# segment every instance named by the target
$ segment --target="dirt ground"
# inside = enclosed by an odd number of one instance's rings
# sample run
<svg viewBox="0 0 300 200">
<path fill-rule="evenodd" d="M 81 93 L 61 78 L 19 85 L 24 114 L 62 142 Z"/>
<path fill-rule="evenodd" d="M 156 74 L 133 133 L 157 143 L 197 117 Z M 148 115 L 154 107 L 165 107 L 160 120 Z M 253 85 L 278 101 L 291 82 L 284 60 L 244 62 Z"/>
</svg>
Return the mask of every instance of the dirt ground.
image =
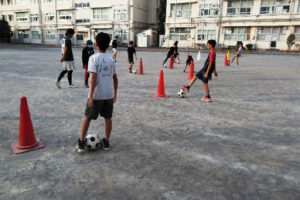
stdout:
<svg viewBox="0 0 300 200">
<path fill-rule="evenodd" d="M 217 54 L 217 68 L 219 76 L 209 83 L 213 103 L 203 103 L 199 100 L 204 96 L 202 84 L 199 80 L 186 98 L 182 99 L 175 96 L 180 86 L 187 83 L 187 73 L 182 72 L 184 64 L 175 64 L 175 70 L 164 69 L 166 93 L 171 97 L 163 100 L 151 98 L 156 92 L 161 64 L 166 55 L 161 51 L 141 51 L 136 53 L 143 58 L 145 76 L 129 75 L 125 51 L 120 51 L 117 64 L 119 83 L 118 101 L 115 105 L 111 143 L 112 149 L 107 152 L 100 150 L 79 155 L 76 151 L 75 147 L 84 113 L 88 90 L 82 87 L 84 72 L 81 66 L 81 52 L 78 48 L 74 50 L 76 69 L 74 73 L 74 83 L 79 87 L 68 89 L 66 76 L 62 82 L 63 89 L 59 90 L 55 87 L 54 83 L 63 66 L 59 62 L 60 48 L 18 47 L 0 48 L 0 200 L 30 199 L 35 200 L 66 200 L 70 199 L 129 200 L 137 199 L 148 200 L 225 200 L 229 199 L 254 200 L 266 199 L 287 200 L 300 200 L 300 71 L 299 56 L 257 55 L 243 55 L 239 67 L 223 67 L 224 54 Z M 19 155 L 12 154 L 10 143 L 18 139 L 20 96 L 27 96 L 36 136 L 44 142 L 46 148 Z M 101 138 L 104 133 L 104 119 L 91 122 L 90 133 L 97 133 Z M 196 62 L 196 72 L 202 67 L 207 54 L 203 52 L 201 62 Z M 186 59 L 186 53 L 181 53 L 181 60 Z M 194 53 L 194 59 L 198 56 Z"/>
</svg>

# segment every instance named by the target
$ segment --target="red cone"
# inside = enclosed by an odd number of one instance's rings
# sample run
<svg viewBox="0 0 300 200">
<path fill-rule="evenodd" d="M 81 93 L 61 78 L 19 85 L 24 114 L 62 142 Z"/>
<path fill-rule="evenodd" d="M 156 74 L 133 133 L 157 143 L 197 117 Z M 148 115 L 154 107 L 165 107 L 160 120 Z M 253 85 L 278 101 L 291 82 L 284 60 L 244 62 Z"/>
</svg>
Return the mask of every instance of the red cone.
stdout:
<svg viewBox="0 0 300 200">
<path fill-rule="evenodd" d="M 170 63 L 169 67 L 170 69 L 174 69 L 173 60 L 173 56 L 171 56 L 170 59 Z"/>
<path fill-rule="evenodd" d="M 227 58 L 227 55 L 225 55 L 224 64 L 224 66 L 229 66 Z"/>
<path fill-rule="evenodd" d="M 190 69 L 187 79 L 189 80 L 193 79 L 194 75 L 194 64 L 192 60 L 191 62 Z"/>
<path fill-rule="evenodd" d="M 143 65 L 142 58 L 140 58 L 140 62 L 139 66 L 138 75 L 143 75 Z"/>
<path fill-rule="evenodd" d="M 163 70 L 161 70 L 160 75 L 159 83 L 158 85 L 157 94 L 152 97 L 156 98 L 165 98 L 169 97 L 165 94 L 164 77 Z"/>
<path fill-rule="evenodd" d="M 17 154 L 27 152 L 35 149 L 39 149 L 44 147 L 40 140 L 35 138 L 34 130 L 33 128 L 29 110 L 28 108 L 26 96 L 21 98 L 20 114 L 19 135 L 18 142 L 13 142 L 11 145 L 13 152 Z"/>
</svg>

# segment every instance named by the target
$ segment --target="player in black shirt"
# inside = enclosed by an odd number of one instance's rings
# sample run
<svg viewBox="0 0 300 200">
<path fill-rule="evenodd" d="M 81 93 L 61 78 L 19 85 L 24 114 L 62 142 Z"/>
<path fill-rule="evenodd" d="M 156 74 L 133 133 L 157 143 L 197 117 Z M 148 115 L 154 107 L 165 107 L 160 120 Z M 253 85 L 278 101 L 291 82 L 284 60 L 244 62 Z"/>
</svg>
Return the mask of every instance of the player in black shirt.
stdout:
<svg viewBox="0 0 300 200">
<path fill-rule="evenodd" d="M 174 46 L 173 46 L 168 50 L 166 59 L 165 59 L 163 63 L 163 67 L 166 67 L 166 64 L 165 64 L 170 57 L 173 56 L 174 56 L 174 55 L 176 48 L 175 50 L 176 47 L 174 42 Z"/>
<path fill-rule="evenodd" d="M 94 54 L 93 43 L 90 39 L 89 41 L 88 39 L 86 47 L 83 49 L 82 54 L 82 59 L 83 67 L 85 70 L 84 84 L 86 88 L 89 88 L 88 82 L 89 76 L 88 69 L 88 65 L 89 57 Z"/>
<path fill-rule="evenodd" d="M 114 55 L 113 53 L 113 58 L 116 63 L 117 54 L 118 50 L 118 36 L 115 36 L 115 38 L 112 43 L 112 48 Z"/>
<path fill-rule="evenodd" d="M 132 68 L 134 63 L 134 59 L 133 56 L 134 54 L 137 61 L 136 51 L 133 45 L 134 44 L 133 41 L 130 41 L 129 44 L 129 46 L 127 50 L 128 55 L 129 69 L 129 73 L 132 73 Z"/>
<path fill-rule="evenodd" d="M 174 52 L 174 57 L 173 55 L 174 59 L 174 61 L 175 63 L 177 58 L 177 61 L 178 65 L 180 62 L 178 48 L 178 42 L 177 40 L 174 44 L 175 49 Z"/>
</svg>

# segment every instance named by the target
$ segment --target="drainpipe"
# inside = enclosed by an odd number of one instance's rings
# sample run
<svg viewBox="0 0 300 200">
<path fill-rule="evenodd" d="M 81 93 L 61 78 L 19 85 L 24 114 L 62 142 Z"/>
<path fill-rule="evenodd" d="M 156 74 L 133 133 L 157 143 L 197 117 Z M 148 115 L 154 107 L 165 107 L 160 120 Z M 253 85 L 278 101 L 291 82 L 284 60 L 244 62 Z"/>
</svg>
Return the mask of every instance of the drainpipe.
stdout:
<svg viewBox="0 0 300 200">
<path fill-rule="evenodd" d="M 42 8 L 41 4 L 41 0 L 38 0 L 39 13 L 39 17 L 40 29 L 42 42 L 43 45 L 45 41 L 44 40 L 44 34 L 43 23 Z"/>
<path fill-rule="evenodd" d="M 128 44 L 131 39 L 130 36 L 131 38 L 131 25 L 130 20 L 131 16 L 130 7 L 130 1 L 132 0 L 127 0 L 127 2 L 128 6 L 127 4 L 128 10 Z"/>
<path fill-rule="evenodd" d="M 220 40 L 221 26 L 223 14 L 223 0 L 219 0 L 219 13 L 218 28 L 218 33 L 217 44 L 219 44 Z"/>
</svg>

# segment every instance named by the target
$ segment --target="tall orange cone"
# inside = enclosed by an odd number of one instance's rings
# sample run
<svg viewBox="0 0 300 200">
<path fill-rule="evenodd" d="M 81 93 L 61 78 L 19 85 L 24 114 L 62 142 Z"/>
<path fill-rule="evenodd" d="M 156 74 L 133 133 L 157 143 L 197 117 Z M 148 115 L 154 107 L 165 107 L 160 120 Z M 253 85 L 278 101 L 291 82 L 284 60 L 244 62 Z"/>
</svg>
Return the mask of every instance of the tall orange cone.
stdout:
<svg viewBox="0 0 300 200">
<path fill-rule="evenodd" d="M 227 58 L 227 55 L 225 55 L 224 64 L 224 66 L 229 66 Z"/>
<path fill-rule="evenodd" d="M 173 56 L 171 56 L 170 59 L 170 63 L 169 67 L 170 69 L 174 69 L 173 60 Z"/>
<path fill-rule="evenodd" d="M 140 58 L 140 62 L 139 66 L 138 75 L 143 75 L 143 65 L 142 58 Z"/>
<path fill-rule="evenodd" d="M 156 98 L 160 98 L 162 99 L 164 98 L 168 98 L 168 97 L 165 93 L 164 78 L 163 70 L 160 71 L 160 76 L 157 92 L 157 94 L 152 97 Z"/>
<path fill-rule="evenodd" d="M 35 138 L 34 130 L 33 127 L 28 106 L 26 97 L 22 97 L 21 99 L 20 114 L 19 135 L 18 141 L 11 144 L 12 149 L 14 153 L 18 154 L 26 152 L 37 149 L 43 148 L 44 146 L 42 142 L 38 139 Z"/>
<path fill-rule="evenodd" d="M 194 75 L 194 64 L 192 60 L 191 62 L 190 69 L 187 79 L 189 80 L 193 79 Z"/>
</svg>

